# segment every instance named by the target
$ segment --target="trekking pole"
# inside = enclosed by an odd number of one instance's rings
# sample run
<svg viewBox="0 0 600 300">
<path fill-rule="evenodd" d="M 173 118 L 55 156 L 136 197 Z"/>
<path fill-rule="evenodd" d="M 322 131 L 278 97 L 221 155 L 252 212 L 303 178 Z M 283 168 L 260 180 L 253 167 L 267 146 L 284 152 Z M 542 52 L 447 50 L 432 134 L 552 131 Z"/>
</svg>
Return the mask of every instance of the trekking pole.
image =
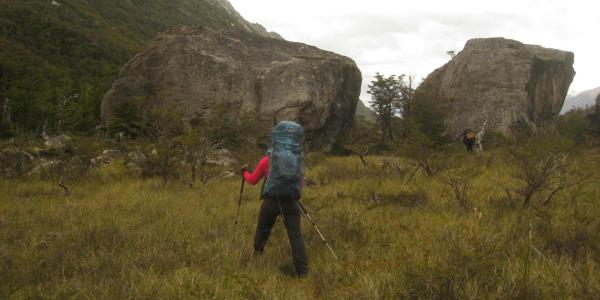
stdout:
<svg viewBox="0 0 600 300">
<path fill-rule="evenodd" d="M 245 180 L 242 174 L 242 179 L 240 191 L 240 195 L 238 203 L 237 212 L 234 227 L 233 237 L 232 244 L 235 244 L 236 231 L 240 213 L 240 209 L 242 201 L 243 192 L 244 188 Z"/>
<path fill-rule="evenodd" d="M 319 235 L 322 240 L 328 248 L 337 261 L 339 261 L 339 259 L 332 248 L 318 228 L 316 224 L 310 216 L 305 208 L 301 203 L 299 200 L 298 203 L 305 218 L 311 223 L 313 227 Z"/>
</svg>

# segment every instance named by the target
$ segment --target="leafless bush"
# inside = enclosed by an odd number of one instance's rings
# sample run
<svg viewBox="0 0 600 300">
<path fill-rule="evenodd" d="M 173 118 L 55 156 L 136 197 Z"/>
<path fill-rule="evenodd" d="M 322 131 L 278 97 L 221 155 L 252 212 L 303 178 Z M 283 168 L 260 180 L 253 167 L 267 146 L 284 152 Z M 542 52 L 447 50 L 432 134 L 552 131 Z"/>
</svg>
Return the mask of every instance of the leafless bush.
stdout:
<svg viewBox="0 0 600 300">
<path fill-rule="evenodd" d="M 365 170 L 367 170 L 369 166 L 368 165 L 367 161 L 365 157 L 367 156 L 368 152 L 368 150 L 366 150 L 364 151 L 359 153 L 358 155 L 362 163 Z"/>
<path fill-rule="evenodd" d="M 471 185 L 474 178 L 480 174 L 477 165 L 462 165 L 457 167 L 445 167 L 445 182 L 451 189 L 455 200 L 461 209 L 462 209 L 466 212 L 470 210 L 472 204 L 471 193 Z"/>
<path fill-rule="evenodd" d="M 94 165 L 94 159 L 102 153 L 102 145 L 97 139 L 79 137 L 74 140 L 72 147 L 72 157 L 63 159 L 66 165 L 66 176 L 70 178 L 85 178 L 88 176 Z"/>
<path fill-rule="evenodd" d="M 567 153 L 550 153 L 546 155 L 536 156 L 529 155 L 513 150 L 508 150 L 513 161 L 516 162 L 518 170 L 514 177 L 525 183 L 525 187 L 518 192 L 524 197 L 523 201 L 523 205 L 528 205 L 535 193 L 545 190 L 552 190 L 545 202 L 549 202 L 554 195 L 559 191 L 564 188 L 564 169 L 568 155 Z"/>
<path fill-rule="evenodd" d="M 426 147 L 417 146 L 408 147 L 405 151 L 406 156 L 414 161 L 412 164 L 418 169 L 422 169 L 428 177 L 432 177 L 436 175 L 441 171 L 445 169 L 450 163 L 450 157 L 451 157 L 446 149 L 434 149 Z"/>
<path fill-rule="evenodd" d="M 382 164 L 382 169 L 385 170 L 390 170 L 402 176 L 403 176 L 408 172 L 407 167 L 407 163 L 402 163 L 398 160 L 391 157 L 388 157 L 383 159 Z"/>
<path fill-rule="evenodd" d="M 570 156 L 573 148 L 570 142 L 553 135 L 539 135 L 524 144 L 519 146 L 511 147 L 508 151 L 508 157 L 515 167 L 512 176 L 524 185 L 515 191 L 523 198 L 523 206 L 527 206 L 531 204 L 534 199 L 538 204 L 548 205 L 558 193 L 568 188 L 584 184 L 590 179 L 586 175 L 579 174 L 581 170 Z M 511 196 L 510 190 L 506 193 Z"/>
<path fill-rule="evenodd" d="M 199 137 L 194 143 L 187 139 L 185 143 L 183 143 L 184 155 L 183 161 L 190 167 L 190 180 L 189 185 L 191 189 L 199 176 L 201 183 L 207 183 L 212 176 L 209 175 L 207 171 L 207 163 L 209 155 L 217 150 L 223 143 L 213 142 L 205 138 Z"/>
<path fill-rule="evenodd" d="M 178 158 L 181 151 L 181 145 L 178 140 L 178 136 L 183 132 L 183 124 L 181 115 L 177 113 L 175 109 L 171 108 L 166 110 L 168 112 L 163 112 L 155 111 L 147 116 L 147 134 L 154 141 L 154 146 L 147 157 L 149 165 L 162 179 L 163 186 L 173 177 L 178 173 L 174 171 L 179 160 Z"/>
</svg>

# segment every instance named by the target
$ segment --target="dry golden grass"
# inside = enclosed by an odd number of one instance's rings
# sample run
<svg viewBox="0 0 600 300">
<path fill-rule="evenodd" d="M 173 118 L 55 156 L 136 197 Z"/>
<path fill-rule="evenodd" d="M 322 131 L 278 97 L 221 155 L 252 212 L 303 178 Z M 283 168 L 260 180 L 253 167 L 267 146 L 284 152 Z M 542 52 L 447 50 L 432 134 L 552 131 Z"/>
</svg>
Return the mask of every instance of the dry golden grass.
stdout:
<svg viewBox="0 0 600 300">
<path fill-rule="evenodd" d="M 239 179 L 224 180 L 191 189 L 181 183 L 172 183 L 163 188 L 159 181 L 127 178 L 118 169 L 106 170 L 90 179 L 71 184 L 72 195 L 66 198 L 54 182 L 36 181 L 0 181 L 0 299 L 40 298 L 90 298 L 111 299 L 134 298 L 293 298 L 388 298 L 531 299 L 600 298 L 600 220 L 599 183 L 597 179 L 584 187 L 586 193 L 573 200 L 576 191 L 565 190 L 548 206 L 522 207 L 519 202 L 508 200 L 503 187 L 517 185 L 499 153 L 488 153 L 481 158 L 461 157 L 462 163 L 481 169 L 472 179 L 467 212 L 458 205 L 442 173 L 430 178 L 419 172 L 408 184 L 403 184 L 404 177 L 394 171 L 381 169 L 382 157 L 368 157 L 372 167 L 365 172 L 357 157 L 328 157 L 313 166 L 306 175 L 318 184 L 305 188 L 303 199 L 342 261 L 336 262 L 309 225 L 304 221 L 303 230 L 310 259 L 310 275 L 302 280 L 293 277 L 287 237 L 282 223 L 278 221 L 263 257 L 253 258 L 251 247 L 259 206 L 258 186 L 246 188 L 236 240 L 232 245 Z M 590 153 L 587 161 L 598 158 Z"/>
</svg>

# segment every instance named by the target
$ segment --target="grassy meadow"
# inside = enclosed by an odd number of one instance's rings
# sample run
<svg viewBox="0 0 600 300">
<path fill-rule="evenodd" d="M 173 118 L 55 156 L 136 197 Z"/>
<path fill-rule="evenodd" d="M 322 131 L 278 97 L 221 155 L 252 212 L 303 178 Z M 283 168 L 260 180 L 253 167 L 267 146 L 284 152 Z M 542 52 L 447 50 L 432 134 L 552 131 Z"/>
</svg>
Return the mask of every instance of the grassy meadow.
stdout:
<svg viewBox="0 0 600 300">
<path fill-rule="evenodd" d="M 460 184 L 451 185 L 448 170 L 429 176 L 420 170 L 411 178 L 413 168 L 404 158 L 366 157 L 367 170 L 358 157 L 319 157 L 311 160 L 305 174 L 315 184 L 305 187 L 302 200 L 339 256 L 337 263 L 308 223 L 303 219 L 303 232 L 310 260 L 310 273 L 307 278 L 294 278 L 287 237 L 281 219 L 276 222 L 264 256 L 253 257 L 251 248 L 259 207 L 259 186 L 246 186 L 235 241 L 233 245 L 234 222 L 240 185 L 239 178 L 224 179 L 192 188 L 175 181 L 163 186 L 159 179 L 137 179 L 115 170 L 106 170 L 71 184 L 72 195 L 66 197 L 54 181 L 28 179 L 0 181 L 0 299 L 92 298 L 105 299 L 174 299 L 222 298 L 281 299 L 339 298 L 366 299 L 389 298 L 448 299 L 600 299 L 600 181 L 597 177 L 600 154 L 597 150 L 586 150 L 579 158 L 570 158 L 570 165 L 590 171 L 585 184 L 568 186 L 558 191 L 546 205 L 542 193 L 535 194 L 530 205 L 524 206 L 518 192 L 522 183 L 512 175 L 516 170 L 501 151 L 484 152 L 481 157 L 456 155 L 455 163 L 462 171 L 456 175 Z"/>
</svg>

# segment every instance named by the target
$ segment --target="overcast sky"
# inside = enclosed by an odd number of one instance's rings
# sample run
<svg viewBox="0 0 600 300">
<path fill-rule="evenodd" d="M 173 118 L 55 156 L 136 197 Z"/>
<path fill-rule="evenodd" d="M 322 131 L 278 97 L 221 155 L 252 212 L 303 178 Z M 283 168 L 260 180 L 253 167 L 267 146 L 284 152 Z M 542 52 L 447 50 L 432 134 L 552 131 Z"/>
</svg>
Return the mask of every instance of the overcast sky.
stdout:
<svg viewBox="0 0 600 300">
<path fill-rule="evenodd" d="M 502 37 L 515 39 L 528 44 L 537 44 L 546 47 L 572 51 L 575 55 L 575 69 L 577 74 L 571 87 L 572 91 L 582 91 L 600 86 L 600 5 L 600 1 L 586 0 L 505 0 L 501 1 L 471 0 L 438 1 L 428 0 L 409 1 L 377 0 L 359 1 L 338 0 L 229 0 L 232 4 L 248 21 L 260 23 L 271 31 L 276 31 L 288 40 L 306 43 L 353 58 L 363 73 L 363 88 L 361 99 L 368 102 L 366 88 L 375 73 L 380 72 L 386 75 L 413 74 L 419 80 L 448 61 L 447 50 L 461 50 L 468 39 L 478 37 Z"/>
</svg>

